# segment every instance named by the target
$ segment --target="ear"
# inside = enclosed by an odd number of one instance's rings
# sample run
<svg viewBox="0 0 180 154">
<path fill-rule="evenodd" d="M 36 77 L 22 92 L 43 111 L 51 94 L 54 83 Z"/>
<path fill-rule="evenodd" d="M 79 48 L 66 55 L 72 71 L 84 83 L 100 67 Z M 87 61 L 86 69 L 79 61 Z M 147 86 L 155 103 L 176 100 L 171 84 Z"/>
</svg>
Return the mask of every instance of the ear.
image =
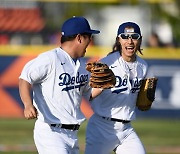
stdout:
<svg viewBox="0 0 180 154">
<path fill-rule="evenodd" d="M 121 38 L 117 36 L 116 38 L 116 42 L 120 42 Z"/>
<path fill-rule="evenodd" d="M 77 40 L 80 44 L 82 42 L 81 37 L 81 35 L 79 33 L 76 37 Z"/>
<path fill-rule="evenodd" d="M 141 37 L 138 41 L 139 47 L 140 47 L 142 42 L 142 38 Z"/>
</svg>

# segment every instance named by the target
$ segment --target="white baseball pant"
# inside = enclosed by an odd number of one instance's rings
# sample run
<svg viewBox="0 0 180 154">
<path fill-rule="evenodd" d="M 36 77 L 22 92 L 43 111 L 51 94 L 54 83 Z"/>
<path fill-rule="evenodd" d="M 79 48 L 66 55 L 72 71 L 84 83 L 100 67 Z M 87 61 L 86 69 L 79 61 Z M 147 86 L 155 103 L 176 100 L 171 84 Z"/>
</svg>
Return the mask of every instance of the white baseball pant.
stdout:
<svg viewBox="0 0 180 154">
<path fill-rule="evenodd" d="M 116 154 L 144 154 L 146 153 L 144 147 L 136 133 L 132 127 L 130 123 L 122 124 L 124 123 L 119 122 L 115 122 L 104 119 L 98 115 L 94 114 L 89 120 L 87 127 L 86 134 L 86 143 L 85 154 L 110 154 L 115 148 L 116 150 Z"/>
<path fill-rule="evenodd" d="M 37 120 L 35 124 L 34 131 L 34 138 L 35 144 L 37 148 L 39 154 L 79 154 L 79 148 L 77 135 L 77 131 L 75 131 L 59 128 L 48 126 L 50 125 L 39 120 Z"/>
</svg>

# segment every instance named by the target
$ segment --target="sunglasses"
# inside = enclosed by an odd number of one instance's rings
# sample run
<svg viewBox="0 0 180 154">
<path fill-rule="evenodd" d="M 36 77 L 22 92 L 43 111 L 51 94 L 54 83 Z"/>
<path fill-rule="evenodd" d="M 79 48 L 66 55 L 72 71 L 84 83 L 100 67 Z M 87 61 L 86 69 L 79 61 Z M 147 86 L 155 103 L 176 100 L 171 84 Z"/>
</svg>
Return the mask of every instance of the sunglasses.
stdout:
<svg viewBox="0 0 180 154">
<path fill-rule="evenodd" d="M 130 38 L 134 40 L 138 40 L 142 37 L 137 33 L 129 34 L 125 33 L 121 33 L 120 35 L 119 33 L 119 37 L 121 37 L 123 39 L 129 39 Z"/>
</svg>

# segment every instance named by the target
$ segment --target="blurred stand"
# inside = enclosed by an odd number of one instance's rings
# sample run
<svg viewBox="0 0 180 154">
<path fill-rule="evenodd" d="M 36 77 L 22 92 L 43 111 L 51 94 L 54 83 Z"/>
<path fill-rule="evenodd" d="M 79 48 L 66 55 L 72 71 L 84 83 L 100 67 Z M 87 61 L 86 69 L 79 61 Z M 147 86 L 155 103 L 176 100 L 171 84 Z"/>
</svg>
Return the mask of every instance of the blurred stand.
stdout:
<svg viewBox="0 0 180 154">
<path fill-rule="evenodd" d="M 45 20 L 42 16 L 42 12 L 40 8 L 38 6 L 37 2 L 14 1 L 13 1 L 0 1 L 0 44 L 4 44 L 5 42 L 5 35 L 7 39 L 6 44 L 8 43 L 14 45 L 18 45 L 29 44 L 33 43 L 34 44 L 43 44 L 43 39 L 40 33 L 45 26 Z"/>
<path fill-rule="evenodd" d="M 174 40 L 173 33 L 172 29 L 169 23 L 165 22 L 160 22 L 158 23 L 152 24 L 152 30 L 153 32 L 149 36 L 147 44 L 148 47 L 168 47 L 173 48 L 171 47 L 176 47 L 176 44 Z"/>
<path fill-rule="evenodd" d="M 156 48 L 159 47 L 163 47 L 164 45 L 159 38 L 159 37 L 156 33 L 152 33 L 149 37 L 148 39 L 147 46 L 150 47 Z"/>
<path fill-rule="evenodd" d="M 167 11 L 169 15 L 173 15 L 173 17 L 178 17 L 178 6 L 174 1 L 159 3 L 157 3 L 161 1 L 155 1 L 156 5 L 152 4 L 148 1 L 137 1 L 134 3 L 132 3 L 136 1 L 121 1 L 115 0 L 111 1 L 106 0 L 106 3 L 101 0 L 101 3 L 86 3 L 86 1 L 77 3 L 63 2 L 59 0 L 59 2 L 52 2 L 49 0 L 48 2 L 38 1 L 3 0 L 0 1 L 0 44 L 16 44 L 30 45 L 55 44 L 59 44 L 58 31 L 59 33 L 61 25 L 63 20 L 72 16 L 84 16 L 92 23 L 92 27 L 101 29 L 101 35 L 97 36 L 94 40 L 94 45 L 103 46 L 112 46 L 116 32 L 115 30 L 120 23 L 127 21 L 131 21 L 135 22 L 139 24 L 142 30 L 143 38 L 142 46 L 147 46 L 147 43 L 152 31 L 154 31 L 158 36 L 161 42 L 160 46 L 162 45 L 174 47 L 175 46 L 179 46 L 179 43 L 173 43 L 178 42 L 177 37 L 179 33 L 174 33 L 175 29 L 171 27 L 170 23 L 164 22 L 164 19 L 157 18 L 154 12 L 159 10 L 155 8 L 158 7 L 163 11 Z M 178 34 L 174 38 L 173 34 Z M 152 46 L 149 43 L 148 46 Z M 57 41 L 54 39 L 58 39 Z"/>
</svg>

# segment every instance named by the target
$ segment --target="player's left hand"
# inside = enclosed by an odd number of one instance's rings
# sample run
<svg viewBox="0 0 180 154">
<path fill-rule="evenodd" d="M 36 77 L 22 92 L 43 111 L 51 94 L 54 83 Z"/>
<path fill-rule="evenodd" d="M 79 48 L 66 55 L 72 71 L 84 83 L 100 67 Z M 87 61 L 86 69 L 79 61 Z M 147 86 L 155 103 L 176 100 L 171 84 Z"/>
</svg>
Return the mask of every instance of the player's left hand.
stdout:
<svg viewBox="0 0 180 154">
<path fill-rule="evenodd" d="M 138 94 L 136 105 L 139 110 L 144 111 L 148 110 L 150 109 L 153 102 L 155 98 L 155 94 L 157 82 L 158 79 L 156 78 L 146 78 L 148 79 L 143 79 L 142 82 L 140 90 Z"/>
</svg>

